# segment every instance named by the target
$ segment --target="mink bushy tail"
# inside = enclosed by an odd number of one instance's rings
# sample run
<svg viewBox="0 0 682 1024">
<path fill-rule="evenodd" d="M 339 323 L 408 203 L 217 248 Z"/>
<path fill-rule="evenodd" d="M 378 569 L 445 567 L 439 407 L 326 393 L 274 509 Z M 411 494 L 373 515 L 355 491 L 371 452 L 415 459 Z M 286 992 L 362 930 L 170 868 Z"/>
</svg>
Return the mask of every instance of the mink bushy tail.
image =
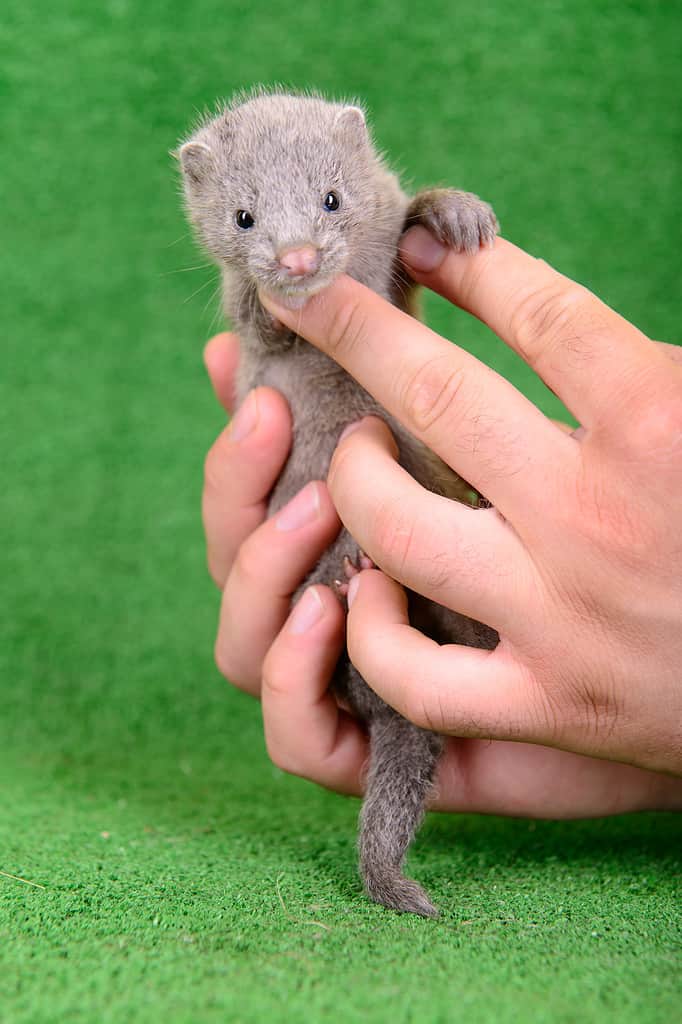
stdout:
<svg viewBox="0 0 682 1024">
<path fill-rule="evenodd" d="M 402 874 L 402 864 L 408 848 L 423 817 L 427 798 L 431 788 L 437 762 L 443 748 L 443 737 L 416 727 L 386 707 L 383 712 L 373 717 L 370 723 L 370 763 L 365 797 L 360 816 L 360 834 L 359 838 L 360 870 L 368 895 L 377 902 L 398 911 L 415 913 L 424 916 L 436 916 L 438 912 L 419 885 Z"/>
</svg>

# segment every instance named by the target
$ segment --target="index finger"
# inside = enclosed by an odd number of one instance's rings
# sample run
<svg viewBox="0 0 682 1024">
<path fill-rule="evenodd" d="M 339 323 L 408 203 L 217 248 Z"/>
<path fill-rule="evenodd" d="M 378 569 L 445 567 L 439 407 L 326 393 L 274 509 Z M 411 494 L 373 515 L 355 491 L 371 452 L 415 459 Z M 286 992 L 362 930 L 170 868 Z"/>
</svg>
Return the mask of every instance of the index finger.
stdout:
<svg viewBox="0 0 682 1024">
<path fill-rule="evenodd" d="M 567 464 L 577 458 L 577 445 L 549 421 L 530 401 L 490 368 L 350 277 L 342 276 L 296 311 L 279 306 L 270 296 L 262 295 L 261 300 L 278 319 L 336 360 L 405 427 L 496 505 L 504 515 L 528 506 L 528 493 L 546 494 L 549 472 L 566 472 Z"/>
<path fill-rule="evenodd" d="M 660 370 L 667 371 L 663 352 L 640 331 L 584 287 L 502 238 L 473 254 L 462 254 L 440 246 L 441 254 L 424 228 L 415 227 L 404 235 L 400 252 L 414 278 L 483 321 L 525 360 L 568 407 L 582 425 L 589 430 L 605 415 L 610 423 L 618 409 L 626 419 L 635 412 L 634 402 L 645 404 L 660 393 Z"/>
</svg>

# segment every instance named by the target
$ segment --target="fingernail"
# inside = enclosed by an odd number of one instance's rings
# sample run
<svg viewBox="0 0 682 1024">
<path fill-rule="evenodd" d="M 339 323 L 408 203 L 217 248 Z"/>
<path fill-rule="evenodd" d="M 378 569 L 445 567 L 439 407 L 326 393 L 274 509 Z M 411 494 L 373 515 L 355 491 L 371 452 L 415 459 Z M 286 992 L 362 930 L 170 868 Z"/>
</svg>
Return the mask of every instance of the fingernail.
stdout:
<svg viewBox="0 0 682 1024">
<path fill-rule="evenodd" d="M 345 428 L 339 437 L 338 443 L 340 443 L 348 436 L 358 429 L 362 425 L 362 420 L 359 420 L 352 423 L 345 427 Z"/>
<path fill-rule="evenodd" d="M 306 632 L 317 622 L 321 619 L 324 612 L 324 605 L 315 587 L 311 587 L 305 591 L 295 606 L 288 622 L 288 632 L 295 635 L 300 635 Z"/>
<path fill-rule="evenodd" d="M 357 593 L 360 583 L 361 573 L 358 573 L 349 580 L 348 589 L 346 597 L 348 607 L 351 607 Z"/>
<path fill-rule="evenodd" d="M 319 494 L 316 482 L 312 482 L 304 487 L 291 501 L 280 510 L 275 519 L 275 528 L 280 531 L 288 531 L 300 528 L 318 518 L 320 513 L 320 505 Z"/>
<path fill-rule="evenodd" d="M 364 425 L 369 429 L 375 430 L 382 428 L 386 428 L 386 424 L 377 414 L 371 414 L 350 424 L 345 428 L 339 437 L 337 444 L 337 448 L 344 439 Z M 395 458 L 399 457 L 399 450 L 395 438 L 388 430 L 388 437 L 386 442 L 389 446 Z M 376 422 L 372 427 L 372 420 Z"/>
<path fill-rule="evenodd" d="M 430 232 L 420 225 L 416 225 L 408 230 L 400 241 L 400 252 L 407 264 L 417 270 L 424 272 L 430 272 L 436 269 L 443 261 L 447 251 L 446 247 L 435 238 Z"/>
<path fill-rule="evenodd" d="M 257 392 L 251 392 L 247 397 L 232 420 L 230 428 L 230 436 L 231 440 L 237 442 L 242 440 L 254 430 L 258 421 L 258 413 Z"/>
</svg>

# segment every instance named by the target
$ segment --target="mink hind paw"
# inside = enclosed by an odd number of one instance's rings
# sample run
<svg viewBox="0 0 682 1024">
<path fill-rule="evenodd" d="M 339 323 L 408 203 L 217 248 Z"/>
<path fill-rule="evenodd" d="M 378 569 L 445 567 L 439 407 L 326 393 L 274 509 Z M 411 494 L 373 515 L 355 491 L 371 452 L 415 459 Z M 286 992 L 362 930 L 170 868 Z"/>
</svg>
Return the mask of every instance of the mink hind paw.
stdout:
<svg viewBox="0 0 682 1024">
<path fill-rule="evenodd" d="M 475 252 L 482 246 L 491 246 L 499 229 L 499 223 L 491 206 L 474 194 L 451 189 L 431 189 L 420 192 L 412 199 L 407 212 L 405 228 L 420 224 L 426 228 L 440 241 L 458 251 Z"/>
<path fill-rule="evenodd" d="M 335 579 L 334 584 L 337 593 L 342 597 L 346 597 L 348 590 L 348 582 L 362 570 L 375 568 L 373 561 L 359 548 L 356 561 L 353 560 L 346 554 L 343 559 L 343 571 L 345 580 Z"/>
</svg>

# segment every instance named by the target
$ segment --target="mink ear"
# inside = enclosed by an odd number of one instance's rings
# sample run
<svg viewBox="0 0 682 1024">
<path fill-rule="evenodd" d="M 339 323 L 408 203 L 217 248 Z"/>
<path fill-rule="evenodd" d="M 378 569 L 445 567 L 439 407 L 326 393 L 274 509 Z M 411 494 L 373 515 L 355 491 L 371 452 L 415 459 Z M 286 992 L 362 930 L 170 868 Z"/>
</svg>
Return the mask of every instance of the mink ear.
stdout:
<svg viewBox="0 0 682 1024">
<path fill-rule="evenodd" d="M 177 155 L 180 161 L 183 173 L 190 185 L 199 186 L 203 184 L 211 171 L 213 163 L 211 149 L 203 143 L 195 141 L 189 141 L 182 145 Z"/>
<path fill-rule="evenodd" d="M 338 112 L 335 122 L 335 126 L 345 139 L 350 142 L 354 142 L 359 145 L 367 141 L 368 135 L 364 112 L 359 107 L 351 106 L 347 106 Z"/>
</svg>

